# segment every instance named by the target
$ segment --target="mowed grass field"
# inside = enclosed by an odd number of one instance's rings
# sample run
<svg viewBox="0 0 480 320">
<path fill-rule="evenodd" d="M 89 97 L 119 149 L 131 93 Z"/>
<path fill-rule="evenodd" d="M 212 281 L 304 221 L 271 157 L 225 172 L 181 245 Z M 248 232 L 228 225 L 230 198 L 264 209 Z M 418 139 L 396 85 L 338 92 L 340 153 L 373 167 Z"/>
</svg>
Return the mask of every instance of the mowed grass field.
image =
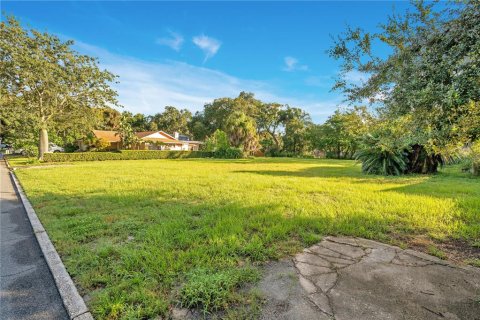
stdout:
<svg viewBox="0 0 480 320">
<path fill-rule="evenodd" d="M 363 237 L 405 246 L 415 239 L 420 238 L 432 243 L 432 254 L 442 242 L 460 243 L 472 250 L 480 245 L 480 180 L 458 172 L 459 168 L 447 168 L 437 175 L 427 176 L 384 177 L 363 175 L 355 161 L 303 159 L 255 159 L 233 160 L 192 159 L 178 160 L 111 161 L 76 163 L 72 165 L 17 169 L 16 173 L 68 269 L 97 319 L 145 319 L 168 315 L 173 306 L 197 307 L 207 311 L 223 308 L 222 317 L 239 318 L 255 317 L 257 293 L 238 289 L 244 283 L 251 283 L 258 279 L 261 262 L 286 256 L 319 241 L 326 235 L 343 235 Z"/>
</svg>

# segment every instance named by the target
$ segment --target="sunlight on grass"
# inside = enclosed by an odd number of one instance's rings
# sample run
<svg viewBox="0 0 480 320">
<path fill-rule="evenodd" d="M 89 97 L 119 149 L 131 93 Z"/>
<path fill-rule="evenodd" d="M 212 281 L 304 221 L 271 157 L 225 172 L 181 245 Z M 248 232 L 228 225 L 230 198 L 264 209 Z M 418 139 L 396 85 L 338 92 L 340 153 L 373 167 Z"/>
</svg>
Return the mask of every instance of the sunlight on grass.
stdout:
<svg viewBox="0 0 480 320">
<path fill-rule="evenodd" d="M 389 242 L 400 236 L 427 235 L 436 239 L 460 238 L 473 242 L 480 236 L 480 180 L 447 171 L 434 176 L 379 177 L 363 175 L 354 161 L 280 159 L 213 160 L 208 159 L 182 160 L 109 161 L 101 162 L 77 163 L 71 166 L 36 169 L 17 169 L 17 174 L 73 278 L 83 292 L 92 296 L 89 304 L 97 319 L 147 318 L 167 314 L 170 306 L 184 304 L 206 309 L 228 308 L 240 302 L 237 279 L 255 279 L 255 266 L 260 262 L 285 256 L 321 240 L 321 236 L 336 234 L 364 237 Z"/>
</svg>

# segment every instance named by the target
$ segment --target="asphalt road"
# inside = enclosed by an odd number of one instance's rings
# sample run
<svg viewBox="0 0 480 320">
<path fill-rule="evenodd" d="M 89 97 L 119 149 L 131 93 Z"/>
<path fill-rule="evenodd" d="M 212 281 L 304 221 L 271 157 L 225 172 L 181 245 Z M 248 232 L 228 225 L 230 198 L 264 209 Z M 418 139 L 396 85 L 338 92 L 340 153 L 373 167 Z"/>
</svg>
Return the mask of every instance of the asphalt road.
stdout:
<svg viewBox="0 0 480 320">
<path fill-rule="evenodd" d="M 0 274 L 0 320 L 61 319 L 69 319 L 51 274 L 35 237 L 26 213 L 14 187 L 4 161 L 0 159 Z"/>
</svg>

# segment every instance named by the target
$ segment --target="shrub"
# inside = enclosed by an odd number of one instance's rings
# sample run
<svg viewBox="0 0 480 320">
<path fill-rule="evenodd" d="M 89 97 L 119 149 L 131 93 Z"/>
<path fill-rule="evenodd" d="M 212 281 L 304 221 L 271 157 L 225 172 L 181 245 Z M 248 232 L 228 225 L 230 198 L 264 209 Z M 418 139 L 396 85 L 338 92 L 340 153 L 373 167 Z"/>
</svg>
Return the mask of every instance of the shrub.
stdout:
<svg viewBox="0 0 480 320">
<path fill-rule="evenodd" d="M 66 144 L 65 144 L 64 148 L 65 152 L 70 153 L 77 151 L 79 148 L 77 144 L 75 143 L 68 143 Z"/>
<path fill-rule="evenodd" d="M 368 148 L 360 150 L 356 154 L 356 159 L 362 162 L 362 171 L 367 174 L 394 175 L 400 175 L 404 173 L 407 167 L 407 161 L 405 152 L 402 150 L 383 150 L 379 148 Z"/>
<path fill-rule="evenodd" d="M 243 151 L 238 148 L 228 147 L 226 148 L 222 148 L 217 150 L 213 153 L 213 157 L 215 158 L 226 159 L 238 159 L 243 158 Z"/>
<path fill-rule="evenodd" d="M 23 149 L 22 154 L 23 155 L 29 157 L 37 157 L 38 155 L 38 147 L 35 145 L 27 144 L 29 145 L 25 145 L 21 148 Z"/>
<path fill-rule="evenodd" d="M 133 160 L 156 159 L 194 158 L 204 158 L 213 156 L 213 152 L 197 151 L 171 151 L 149 150 L 123 150 L 116 152 L 90 152 L 68 153 L 46 153 L 44 156 L 44 162 L 60 162 L 83 161 L 93 161 L 116 160 Z"/>
<path fill-rule="evenodd" d="M 232 147 L 229 144 L 227 135 L 224 131 L 217 129 L 212 136 L 208 137 L 205 142 L 204 146 L 204 150 L 212 153 L 214 158 L 227 159 L 236 159 L 243 158 L 243 152 L 241 149 Z"/>
<path fill-rule="evenodd" d="M 103 151 L 107 150 L 107 149 L 110 145 L 110 143 L 106 140 L 103 138 L 98 138 L 100 139 L 96 139 L 94 143 L 94 147 L 96 150 L 97 151 Z"/>
<path fill-rule="evenodd" d="M 389 141 L 382 138 L 382 136 L 369 135 L 365 136 L 361 149 L 355 153 L 355 158 L 362 162 L 362 171 L 367 174 L 398 175 L 404 174 L 408 167 L 408 154 L 404 147 L 389 143 Z"/>
<path fill-rule="evenodd" d="M 230 145 L 228 141 L 228 138 L 225 132 L 221 130 L 217 129 L 212 135 L 205 140 L 204 149 L 207 151 L 216 151 L 220 149 L 225 149 L 230 148 Z"/>
</svg>

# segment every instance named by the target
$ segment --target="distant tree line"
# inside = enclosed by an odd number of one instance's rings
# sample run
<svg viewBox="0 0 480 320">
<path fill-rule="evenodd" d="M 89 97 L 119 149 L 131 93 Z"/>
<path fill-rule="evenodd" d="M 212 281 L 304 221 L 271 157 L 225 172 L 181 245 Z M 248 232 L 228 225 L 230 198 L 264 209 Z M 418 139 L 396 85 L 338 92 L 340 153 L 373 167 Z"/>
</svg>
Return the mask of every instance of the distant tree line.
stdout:
<svg viewBox="0 0 480 320">
<path fill-rule="evenodd" d="M 441 10 L 435 10 L 435 2 L 424 3 L 420 1 L 413 3 L 415 10 L 390 16 L 377 33 L 366 32 L 359 28 L 349 28 L 335 39 L 328 54 L 341 63 L 341 71 L 333 89 L 341 91 L 351 108 L 340 108 L 322 124 L 314 124 L 309 114 L 300 108 L 274 102 L 260 101 L 252 93 L 242 92 L 235 98 L 219 98 L 205 105 L 202 111 L 194 113 L 168 105 L 163 112 L 152 115 L 135 114 L 118 111 L 117 93 L 110 87 L 118 78 L 108 71 L 100 69 L 96 59 L 74 52 L 71 41 L 63 42 L 56 36 L 22 28 L 12 16 L 0 22 L 0 134 L 4 142 L 12 142 L 19 146 L 39 146 L 39 159 L 47 149 L 49 139 L 73 148 L 75 140 L 83 137 L 94 128 L 119 131 L 127 145 L 134 143 L 135 131 L 163 130 L 169 133 L 178 132 L 206 142 L 205 148 L 222 150 L 219 154 L 234 157 L 238 155 L 301 156 L 317 151 L 328 157 L 361 160 L 364 173 L 394 175 L 409 173 L 435 173 L 443 163 L 466 159 L 466 167 L 477 175 L 480 170 L 480 14 L 480 1 L 450 2 Z M 351 71 L 365 75 L 364 81 L 352 81 Z M 376 51 L 381 45 L 391 48 L 389 56 Z"/>
<path fill-rule="evenodd" d="M 119 130 L 123 121 L 126 121 L 133 131 L 139 131 L 162 130 L 168 133 L 178 132 L 187 135 L 196 140 L 205 140 L 212 137 L 218 131 L 224 132 L 229 146 L 240 149 L 246 154 L 253 154 L 259 152 L 275 155 L 301 155 L 311 150 L 311 144 L 310 140 L 313 124 L 309 115 L 302 109 L 276 103 L 265 103 L 255 98 L 253 93 L 241 92 L 237 98 L 219 98 L 210 103 L 205 104 L 203 111 L 197 112 L 193 115 L 186 109 L 178 109 L 172 106 L 165 107 L 164 111 L 151 116 L 138 113 L 134 115 L 127 111 L 121 112 L 112 108 L 96 108 L 97 120 L 96 128 L 107 130 Z"/>
<path fill-rule="evenodd" d="M 47 150 L 49 141 L 65 146 L 68 151 L 75 151 L 77 139 L 90 138 L 91 129 L 114 130 L 119 132 L 126 147 L 135 143 L 134 132 L 162 130 L 168 133 L 179 132 L 198 140 L 214 141 L 224 133 L 228 147 L 238 149 L 244 154 L 264 154 L 274 156 L 299 156 L 311 152 L 315 147 L 327 150 L 328 155 L 334 157 L 351 158 L 356 148 L 356 142 L 349 141 L 351 134 L 341 135 L 341 142 L 337 141 L 336 133 L 341 127 L 329 128 L 338 118 L 364 116 L 358 109 L 352 113 L 336 113 L 334 118 L 324 126 L 314 125 L 308 113 L 299 108 L 277 103 L 264 102 L 255 98 L 253 93 L 241 92 L 237 98 L 219 98 L 205 105 L 202 111 L 192 114 L 189 110 L 167 105 L 162 112 L 152 115 L 136 114 L 126 111 L 120 112 L 121 108 L 117 100 L 117 92 L 110 86 L 117 81 L 117 76 L 99 68 L 97 59 L 80 54 L 72 49 L 73 41 L 63 41 L 54 35 L 22 27 L 14 17 L 7 17 L 0 24 L 0 61 L 0 135 L 5 142 L 14 144 L 16 148 L 22 148 L 29 153 L 38 154 L 40 159 Z M 98 151 L 105 147 L 103 141 L 91 141 Z"/>
</svg>

